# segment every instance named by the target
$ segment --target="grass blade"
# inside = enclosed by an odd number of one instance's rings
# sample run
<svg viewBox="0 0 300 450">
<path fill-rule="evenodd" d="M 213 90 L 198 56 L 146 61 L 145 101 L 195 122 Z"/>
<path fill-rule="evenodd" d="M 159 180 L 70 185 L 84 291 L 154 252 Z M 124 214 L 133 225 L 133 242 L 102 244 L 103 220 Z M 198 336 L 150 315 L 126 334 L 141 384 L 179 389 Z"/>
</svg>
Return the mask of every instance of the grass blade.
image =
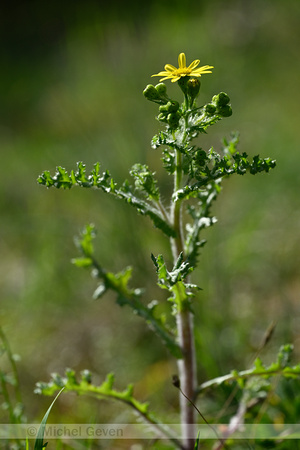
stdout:
<svg viewBox="0 0 300 450">
<path fill-rule="evenodd" d="M 53 406 L 59 395 L 60 395 L 64 388 L 62 388 L 57 395 L 51 404 L 43 418 L 38 431 L 35 443 L 34 450 L 43 450 L 47 444 L 44 444 L 44 433 L 48 417 L 51 410 Z"/>
</svg>

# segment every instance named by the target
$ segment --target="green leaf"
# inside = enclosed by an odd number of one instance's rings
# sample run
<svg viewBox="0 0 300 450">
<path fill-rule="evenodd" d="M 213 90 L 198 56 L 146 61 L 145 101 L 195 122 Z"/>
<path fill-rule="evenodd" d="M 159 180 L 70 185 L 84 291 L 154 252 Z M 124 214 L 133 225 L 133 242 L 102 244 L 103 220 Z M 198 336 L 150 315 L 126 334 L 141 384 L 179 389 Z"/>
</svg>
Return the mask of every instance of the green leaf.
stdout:
<svg viewBox="0 0 300 450">
<path fill-rule="evenodd" d="M 115 377 L 113 373 L 109 373 L 104 381 L 99 385 L 93 385 L 89 371 L 83 371 L 79 380 L 77 380 L 75 372 L 73 370 L 67 369 L 64 377 L 56 374 L 52 376 L 52 378 L 48 383 L 42 382 L 38 382 L 36 386 L 35 393 L 46 395 L 52 395 L 63 386 L 65 392 L 74 392 L 80 395 L 88 395 L 100 400 L 105 399 L 110 399 L 122 402 L 129 406 L 160 435 L 162 434 L 173 442 L 177 448 L 181 448 L 180 442 L 170 429 L 165 425 L 160 424 L 162 421 L 157 419 L 152 412 L 149 411 L 149 403 L 138 401 L 133 395 L 133 385 L 129 384 L 125 390 L 121 391 L 114 389 L 114 383 Z M 43 450 L 39 447 L 34 450 Z"/>
<path fill-rule="evenodd" d="M 265 368 L 260 358 L 259 357 L 255 359 L 254 364 L 254 368 L 253 373 L 259 372 L 257 373 L 259 373 L 265 370 Z"/>
<path fill-rule="evenodd" d="M 145 195 L 147 199 L 158 201 L 160 197 L 159 190 L 157 187 L 157 182 L 154 178 L 155 172 L 150 172 L 148 166 L 140 164 L 135 164 L 131 169 L 130 173 L 135 179 L 135 186 L 137 190 L 142 191 Z"/>
<path fill-rule="evenodd" d="M 93 264 L 93 262 L 91 258 L 86 257 L 83 257 L 79 258 L 73 258 L 71 261 L 72 263 L 78 267 L 83 267 L 87 268 L 92 266 Z"/>
<path fill-rule="evenodd" d="M 189 302 L 189 298 L 191 295 L 187 290 L 187 288 L 185 284 L 181 281 L 177 281 L 170 289 L 173 295 L 172 296 L 169 300 L 173 302 L 176 307 L 176 309 L 174 309 L 174 314 L 185 309 L 187 309 L 191 310 L 191 308 Z"/>
<path fill-rule="evenodd" d="M 175 161 L 175 153 L 171 151 L 168 149 L 164 149 L 162 155 L 163 166 L 169 174 L 173 174 L 175 170 L 176 166 Z"/>
<path fill-rule="evenodd" d="M 198 192 L 197 196 L 198 200 L 198 205 L 188 205 L 187 210 L 191 218 L 191 222 L 186 225 L 186 230 L 187 230 L 185 242 L 185 252 L 187 256 L 187 260 L 191 267 L 196 267 L 200 249 L 206 244 L 206 240 L 200 239 L 200 234 L 202 230 L 212 226 L 217 222 L 217 219 L 211 215 L 211 208 L 213 203 L 221 191 L 221 187 L 220 186 L 221 180 L 216 180 L 208 185 L 206 190 Z"/>
<path fill-rule="evenodd" d="M 82 257 L 73 259 L 73 262 L 80 267 L 88 267 L 93 269 L 93 275 L 99 278 L 101 281 L 95 291 L 93 297 L 94 299 L 98 299 L 103 296 L 106 291 L 110 289 L 116 293 L 117 297 L 117 303 L 121 306 L 127 305 L 133 309 L 134 313 L 143 318 L 146 322 L 150 329 L 154 331 L 166 346 L 174 357 L 178 358 L 182 358 L 182 352 L 173 335 L 167 328 L 162 317 L 156 317 L 153 304 L 145 306 L 140 299 L 142 293 L 142 289 L 133 289 L 128 286 L 132 273 L 132 268 L 128 267 L 122 271 L 115 274 L 104 270 L 96 261 L 94 257 L 93 239 L 95 238 L 95 230 L 93 225 L 87 225 L 81 234 L 76 240 L 77 246 L 83 255 Z"/>
<path fill-rule="evenodd" d="M 75 243 L 77 247 L 81 250 L 84 255 L 84 258 L 75 259 L 74 264 L 81 266 L 89 267 L 90 265 L 91 264 L 85 265 L 85 263 L 92 261 L 92 257 L 94 253 L 93 242 L 94 239 L 96 234 L 95 231 L 95 226 L 92 224 L 88 224 L 83 230 L 79 237 L 75 237 Z"/>
<path fill-rule="evenodd" d="M 82 162 L 78 162 L 76 171 L 71 171 L 69 175 L 66 170 L 60 166 L 57 167 L 55 174 L 51 176 L 49 171 L 45 171 L 39 176 L 37 180 L 39 184 L 45 185 L 47 187 L 65 188 L 70 188 L 76 185 L 89 188 L 94 187 L 98 187 L 105 191 L 110 188 L 110 181 L 109 183 L 110 176 L 108 170 L 101 175 L 100 174 L 100 164 L 96 163 L 94 167 L 89 176 L 86 175 L 86 166 Z"/>
<path fill-rule="evenodd" d="M 158 277 L 158 286 L 169 291 L 172 295 L 168 300 L 174 304 L 173 312 L 175 315 L 178 310 L 187 309 L 191 310 L 190 299 L 193 295 L 192 290 L 195 289 L 200 290 L 198 286 L 183 282 L 185 279 L 193 269 L 188 262 L 183 260 L 183 254 L 181 253 L 176 261 L 172 271 L 168 271 L 162 254 L 155 258 L 152 254 L 151 257 L 155 266 Z"/>
<path fill-rule="evenodd" d="M 175 139 L 174 138 L 171 131 L 161 131 L 159 134 L 154 136 L 151 143 L 152 148 L 155 149 L 159 148 L 161 146 L 167 146 L 172 149 L 175 149 L 182 150 L 181 146 L 179 145 L 177 140 Z"/>
<path fill-rule="evenodd" d="M 216 123 L 222 119 L 221 115 L 217 114 L 216 108 L 214 113 L 209 112 L 206 104 L 204 106 L 197 108 L 193 109 L 190 113 L 188 119 L 188 131 L 189 139 L 191 140 L 197 137 L 201 133 L 205 133 L 208 128 Z"/>
<path fill-rule="evenodd" d="M 165 234 L 169 237 L 175 237 L 175 232 L 170 224 L 159 208 L 148 202 L 147 199 L 156 202 L 159 200 L 159 193 L 153 174 L 148 170 L 147 166 L 137 165 L 132 169 L 132 174 L 135 178 L 136 183 L 136 187 L 146 195 L 146 199 L 138 197 L 134 192 L 134 188 L 132 188 L 126 180 L 119 189 L 107 170 L 100 176 L 100 164 L 96 163 L 91 173 L 87 176 L 86 171 L 86 167 L 82 162 L 78 162 L 76 171 L 71 171 L 70 176 L 65 169 L 59 166 L 52 177 L 48 171 L 44 171 L 38 178 L 38 183 L 46 186 L 66 189 L 75 186 L 90 188 L 95 187 L 101 189 L 104 193 L 109 193 L 135 207 L 140 214 L 150 217 L 155 227 L 159 228 Z"/>
<path fill-rule="evenodd" d="M 292 344 L 286 344 L 281 346 L 279 351 L 277 359 L 277 363 L 281 368 L 285 368 L 288 364 L 291 358 L 291 354 L 292 354 L 294 348 Z"/>
<path fill-rule="evenodd" d="M 154 226 L 160 229 L 166 236 L 171 237 L 175 237 L 176 234 L 173 228 L 158 209 L 150 204 L 146 201 L 136 196 L 133 192 L 131 188 L 128 183 L 123 183 L 122 187 L 115 191 L 116 196 L 126 201 L 130 205 L 135 207 L 140 214 L 149 216 L 153 222 Z"/>
<path fill-rule="evenodd" d="M 300 378 L 300 363 L 295 366 L 288 366 L 288 364 L 293 347 L 291 344 L 287 344 L 280 347 L 276 362 L 271 363 L 269 366 L 265 366 L 262 362 L 260 358 L 256 358 L 253 369 L 241 371 L 232 371 L 230 374 L 215 378 L 204 383 L 198 388 L 198 392 L 199 392 L 210 387 L 233 381 L 247 380 L 248 378 L 255 377 L 260 377 L 267 380 L 274 376 L 280 375 L 286 378 Z"/>
<path fill-rule="evenodd" d="M 200 431 L 198 431 L 197 436 L 195 443 L 194 450 L 198 450 L 199 449 L 200 441 Z"/>
<path fill-rule="evenodd" d="M 155 259 L 154 255 L 150 255 L 155 266 L 158 277 L 158 285 L 163 288 L 169 289 L 173 286 L 179 281 L 184 280 L 193 269 L 187 261 L 183 261 L 183 254 L 181 253 L 178 258 L 172 270 L 173 271 L 168 271 L 163 257 L 162 255 L 158 255 Z"/>
<path fill-rule="evenodd" d="M 226 155 L 232 155 L 236 153 L 237 151 L 237 145 L 239 142 L 239 133 L 237 132 L 233 132 L 235 133 L 231 133 L 231 138 L 228 142 L 226 138 L 223 139 L 223 153 Z"/>
<path fill-rule="evenodd" d="M 44 433 L 49 414 L 55 402 L 63 390 L 65 388 L 63 387 L 56 396 L 52 403 L 51 404 L 43 418 L 38 431 L 37 436 L 35 443 L 34 450 L 43 450 L 43 448 L 48 444 L 44 444 Z"/>
<path fill-rule="evenodd" d="M 136 400 L 132 395 L 132 385 L 123 391 L 118 391 L 113 388 L 115 377 L 113 373 L 109 373 L 101 385 L 97 386 L 93 385 L 91 382 L 87 382 L 86 372 L 81 373 L 81 379 L 77 380 L 75 376 L 75 372 L 68 369 L 67 370 L 64 378 L 55 374 L 52 378 L 49 383 L 39 382 L 36 386 L 35 393 L 46 395 L 53 395 L 63 384 L 63 389 L 67 392 L 73 391 L 81 395 L 91 395 L 97 398 L 111 397 L 122 401 L 129 404 L 142 414 L 148 413 L 148 403 L 142 403 Z M 47 413 L 49 414 L 52 404 Z M 46 418 L 47 421 L 48 414 Z"/>
</svg>

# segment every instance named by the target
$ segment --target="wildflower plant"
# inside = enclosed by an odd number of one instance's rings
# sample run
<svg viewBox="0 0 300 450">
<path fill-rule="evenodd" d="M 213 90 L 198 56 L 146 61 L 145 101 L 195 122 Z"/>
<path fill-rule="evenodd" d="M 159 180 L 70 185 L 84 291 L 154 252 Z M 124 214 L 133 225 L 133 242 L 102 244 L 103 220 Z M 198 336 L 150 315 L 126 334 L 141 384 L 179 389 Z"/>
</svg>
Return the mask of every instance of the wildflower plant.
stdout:
<svg viewBox="0 0 300 450">
<path fill-rule="evenodd" d="M 300 366 L 288 367 L 288 356 L 292 350 L 290 346 L 282 347 L 277 362 L 267 368 L 258 358 L 251 369 L 233 373 L 199 384 L 197 370 L 201 357 L 195 348 L 194 329 L 194 305 L 198 300 L 201 287 L 191 282 L 191 275 L 197 266 L 201 250 L 206 242 L 202 235 L 204 230 L 217 223 L 211 208 L 221 192 L 223 180 L 235 175 L 267 173 L 277 165 L 271 158 L 251 157 L 237 149 L 238 133 L 232 134 L 230 139 L 224 139 L 222 148 L 218 151 L 213 148 L 206 150 L 199 146 L 196 139 L 213 125 L 232 114 L 229 96 L 223 92 L 213 96 L 209 103 L 197 105 L 197 100 L 201 86 L 200 79 L 202 75 L 212 73 L 213 66 L 207 65 L 197 68 L 201 61 L 195 60 L 187 67 L 185 53 L 180 53 L 178 60 L 178 68 L 169 64 L 165 65 L 164 70 L 154 75 L 162 77 L 157 85 L 148 84 L 143 93 L 145 98 L 158 106 L 157 120 L 159 124 L 159 130 L 152 140 L 151 145 L 161 159 L 166 173 L 173 178 L 173 190 L 169 199 L 163 198 L 154 172 L 147 165 L 138 163 L 130 169 L 131 181 L 126 180 L 121 184 L 117 183 L 107 170 L 101 172 L 99 163 L 88 173 L 84 164 L 79 162 L 76 169 L 69 173 L 60 166 L 52 176 L 48 170 L 39 175 L 38 182 L 43 186 L 67 189 L 74 187 L 93 188 L 122 200 L 152 221 L 154 226 L 170 241 L 170 255 L 151 255 L 160 288 L 167 292 L 166 302 L 174 319 L 169 321 L 157 312 L 157 302 L 148 300 L 144 290 L 131 288 L 132 268 L 126 268 L 116 273 L 106 270 L 95 257 L 93 241 L 95 236 L 94 226 L 88 224 L 76 241 L 80 255 L 73 260 L 75 266 L 89 268 L 99 281 L 94 294 L 95 299 L 99 299 L 109 290 L 116 294 L 116 302 L 121 306 L 127 306 L 147 324 L 169 351 L 171 357 L 177 360 L 178 372 L 173 381 L 175 387 L 179 389 L 181 434 L 177 436 L 150 411 L 150 406 L 135 399 L 132 384 L 121 392 L 114 389 L 114 375 L 110 373 L 100 386 L 93 385 L 91 375 L 87 370 L 78 375 L 68 368 L 64 376 L 55 374 L 49 383 L 38 383 L 37 392 L 52 396 L 59 389 L 92 395 L 98 398 L 111 398 L 125 403 L 139 414 L 141 418 L 152 426 L 159 436 L 169 439 L 173 447 L 188 450 L 197 448 L 201 441 L 201 435 L 197 437 L 197 423 L 205 416 L 199 415 L 202 406 L 196 407 L 197 396 L 208 388 L 228 382 L 236 382 L 241 390 L 245 389 L 243 408 L 238 410 L 239 420 L 243 420 L 252 398 L 265 390 L 272 376 L 279 374 L 289 377 L 297 377 L 300 372 Z M 169 96 L 164 79 L 177 83 L 183 97 L 182 103 Z M 224 434 L 224 439 L 217 440 L 218 448 L 224 448 L 231 433 L 227 430 Z M 264 384 L 254 383 L 251 388 L 247 380 L 256 380 L 264 376 Z M 171 256 L 173 261 L 170 267 L 166 262 Z"/>
</svg>

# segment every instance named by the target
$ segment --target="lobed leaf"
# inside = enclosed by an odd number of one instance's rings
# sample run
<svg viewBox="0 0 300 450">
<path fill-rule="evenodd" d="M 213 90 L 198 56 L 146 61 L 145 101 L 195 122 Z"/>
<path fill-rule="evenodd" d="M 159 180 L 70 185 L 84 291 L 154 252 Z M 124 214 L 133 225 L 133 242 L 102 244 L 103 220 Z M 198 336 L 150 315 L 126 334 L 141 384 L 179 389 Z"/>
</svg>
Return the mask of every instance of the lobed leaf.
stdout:
<svg viewBox="0 0 300 450">
<path fill-rule="evenodd" d="M 280 347 L 276 361 L 267 366 L 263 364 L 260 358 L 256 358 L 253 369 L 241 371 L 233 371 L 229 374 L 213 379 L 201 384 L 197 391 L 199 392 L 207 388 L 234 381 L 240 382 L 251 377 L 259 377 L 267 379 L 277 375 L 280 375 L 286 378 L 300 378 L 300 363 L 294 366 L 290 366 L 288 365 L 293 347 L 291 344 L 287 344 Z"/>
<path fill-rule="evenodd" d="M 38 178 L 38 183 L 49 188 L 54 187 L 58 188 L 69 189 L 74 186 L 78 186 L 88 188 L 99 188 L 104 192 L 112 194 L 118 198 L 123 200 L 137 209 L 140 214 L 148 216 L 152 221 L 155 227 L 161 230 L 167 237 L 175 237 L 175 232 L 167 219 L 160 210 L 147 201 L 147 199 L 157 201 L 159 200 L 159 193 L 153 173 L 148 170 L 147 166 L 139 165 L 134 166 L 131 172 L 135 179 L 136 183 L 136 188 L 146 196 L 146 200 L 136 195 L 133 189 L 126 180 L 120 188 L 111 177 L 108 171 L 100 175 L 100 163 L 95 163 L 93 169 L 89 175 L 86 174 L 86 167 L 81 161 L 77 165 L 77 170 L 68 174 L 66 170 L 59 166 L 52 177 L 48 171 L 44 171 Z"/>
<path fill-rule="evenodd" d="M 185 279 L 194 268 L 188 262 L 183 260 L 183 253 L 181 253 L 172 270 L 173 271 L 168 271 L 162 254 L 155 258 L 152 254 L 151 257 L 156 269 L 158 276 L 158 286 L 169 291 L 173 295 L 168 300 L 172 302 L 174 306 L 173 313 L 176 313 L 178 310 L 187 309 L 191 310 L 190 299 L 194 294 L 193 294 L 192 290 L 197 289 L 201 289 L 197 286 L 184 282 Z"/>
<path fill-rule="evenodd" d="M 47 383 L 43 382 L 38 382 L 36 386 L 35 393 L 46 395 L 52 395 L 59 389 L 63 388 L 65 392 L 75 392 L 80 395 L 91 395 L 94 397 L 102 399 L 108 397 L 109 397 L 119 400 L 128 404 L 143 415 L 148 413 L 148 403 L 141 403 L 132 396 L 132 385 L 128 386 L 124 391 L 118 391 L 113 388 L 115 378 L 113 373 L 109 373 L 101 385 L 97 386 L 94 385 L 90 382 L 91 378 L 89 371 L 85 371 L 81 373 L 81 377 L 78 382 L 75 372 L 73 370 L 67 369 L 64 377 L 54 373 L 51 380 Z M 89 378 L 87 382 L 87 372 L 88 372 Z"/>
<path fill-rule="evenodd" d="M 159 190 L 157 186 L 157 181 L 154 177 L 155 173 L 150 171 L 147 165 L 136 164 L 131 168 L 130 174 L 134 177 L 135 181 L 135 185 L 136 189 L 144 193 L 147 199 L 158 201 L 160 197 Z"/>
<path fill-rule="evenodd" d="M 122 271 L 115 274 L 104 270 L 97 262 L 94 257 L 94 251 L 92 242 L 95 237 L 94 226 L 88 225 L 84 230 L 81 235 L 76 241 L 78 247 L 83 255 L 81 258 L 76 258 L 72 260 L 77 266 L 93 268 L 93 275 L 102 280 L 93 294 L 95 299 L 101 298 L 107 290 L 111 290 L 115 292 L 117 296 L 117 303 L 121 306 L 127 305 L 133 309 L 134 313 L 143 318 L 146 322 L 150 329 L 154 331 L 169 350 L 174 357 L 178 358 L 182 357 L 181 349 L 177 343 L 175 338 L 171 332 L 167 328 L 162 317 L 155 317 L 155 309 L 153 303 L 147 306 L 141 302 L 142 289 L 133 289 L 128 286 L 131 279 L 132 272 L 132 268 L 128 267 Z"/>
<path fill-rule="evenodd" d="M 68 368 L 65 372 L 65 376 L 61 376 L 57 374 L 53 374 L 51 379 L 48 383 L 42 382 L 38 382 L 36 386 L 35 393 L 46 395 L 53 395 L 62 385 L 65 392 L 74 392 L 80 395 L 87 395 L 99 399 L 110 399 L 123 402 L 129 406 L 146 422 L 153 428 L 158 436 L 162 435 L 167 438 L 175 444 L 176 448 L 182 448 L 179 440 L 168 426 L 161 424 L 161 421 L 156 418 L 153 413 L 149 411 L 149 404 L 146 402 L 139 402 L 133 395 L 133 385 L 129 384 L 125 390 L 119 391 L 114 388 L 115 377 L 113 373 L 109 373 L 104 381 L 99 385 L 93 385 L 90 372 L 86 370 L 82 371 L 78 380 L 74 371 Z M 34 450 L 41 450 L 40 447 Z"/>
</svg>

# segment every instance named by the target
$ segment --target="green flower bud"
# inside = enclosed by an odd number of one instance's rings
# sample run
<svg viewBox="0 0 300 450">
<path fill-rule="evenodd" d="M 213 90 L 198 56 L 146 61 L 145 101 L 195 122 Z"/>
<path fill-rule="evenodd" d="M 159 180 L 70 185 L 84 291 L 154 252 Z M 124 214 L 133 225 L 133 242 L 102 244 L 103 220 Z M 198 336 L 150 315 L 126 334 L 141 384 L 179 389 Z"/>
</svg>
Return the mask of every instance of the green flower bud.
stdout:
<svg viewBox="0 0 300 450">
<path fill-rule="evenodd" d="M 192 101 L 196 98 L 199 92 L 201 84 L 199 80 L 196 78 L 192 78 L 188 80 L 187 85 L 187 94 L 191 97 Z"/>
<path fill-rule="evenodd" d="M 168 104 L 164 104 L 166 105 L 162 105 L 159 107 L 159 111 L 162 113 L 166 113 L 169 112 L 168 108 Z"/>
<path fill-rule="evenodd" d="M 169 101 L 166 106 L 169 113 L 170 111 L 170 113 L 178 111 L 179 107 L 179 103 L 176 101 Z"/>
<path fill-rule="evenodd" d="M 160 96 L 157 91 L 155 87 L 152 85 L 147 85 L 143 92 L 144 97 L 150 101 L 155 101 L 160 100 Z"/>
<path fill-rule="evenodd" d="M 187 83 L 189 79 L 187 78 L 189 77 L 182 77 L 178 80 L 178 84 L 184 94 L 188 93 L 187 92 Z"/>
<path fill-rule="evenodd" d="M 232 115 L 232 109 L 230 105 L 225 105 L 221 107 L 217 110 L 218 114 L 224 117 L 228 117 Z"/>
<path fill-rule="evenodd" d="M 205 165 L 207 161 L 208 158 L 206 152 L 203 150 L 201 149 L 196 152 L 194 159 L 197 165 L 201 166 L 201 167 Z"/>
<path fill-rule="evenodd" d="M 168 101 L 168 103 L 159 107 L 159 111 L 163 113 L 167 112 L 170 113 L 178 111 L 179 107 L 179 103 L 176 101 Z"/>
<path fill-rule="evenodd" d="M 171 129 L 175 129 L 178 128 L 179 124 L 180 114 L 177 112 L 172 112 L 174 113 L 170 113 L 167 117 L 167 121 Z"/>
<path fill-rule="evenodd" d="M 230 98 L 229 97 L 226 93 L 222 92 L 217 95 L 214 96 L 212 100 L 218 107 L 221 107 L 226 105 L 230 102 Z"/>
<path fill-rule="evenodd" d="M 228 104 L 230 102 L 230 98 L 229 97 L 226 93 L 222 92 L 219 94 L 218 105 L 219 106 L 224 106 Z"/>
<path fill-rule="evenodd" d="M 160 83 L 156 85 L 155 88 L 160 96 L 166 96 L 167 88 L 165 84 L 164 83 Z"/>
<path fill-rule="evenodd" d="M 205 105 L 205 112 L 209 115 L 213 115 L 216 111 L 216 106 L 214 104 L 210 103 L 210 104 Z"/>
</svg>

